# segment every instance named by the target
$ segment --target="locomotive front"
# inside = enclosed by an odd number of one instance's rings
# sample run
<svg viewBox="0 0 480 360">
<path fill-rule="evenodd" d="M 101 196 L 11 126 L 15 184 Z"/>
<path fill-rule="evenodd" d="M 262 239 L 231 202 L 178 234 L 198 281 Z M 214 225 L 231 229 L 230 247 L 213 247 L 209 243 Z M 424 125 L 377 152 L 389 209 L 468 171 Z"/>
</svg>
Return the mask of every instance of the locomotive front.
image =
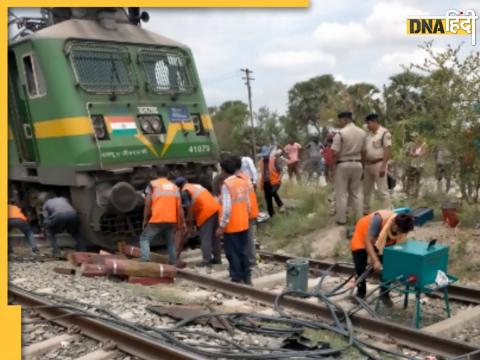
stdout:
<svg viewBox="0 0 480 360">
<path fill-rule="evenodd" d="M 72 11 L 70 18 L 48 26 L 11 44 L 9 51 L 9 125 L 10 135 L 9 150 L 11 195 L 40 222 L 38 196 L 43 192 L 58 193 L 68 196 L 82 217 L 82 227 L 88 240 L 97 245 L 113 248 L 118 240 L 127 240 L 141 232 L 143 199 L 142 193 L 149 181 L 156 177 L 155 166 L 165 164 L 170 168 L 172 176 L 180 174 L 208 185 L 218 152 L 217 144 L 190 49 L 179 43 L 143 29 L 133 23 L 123 9 L 93 9 Z"/>
</svg>

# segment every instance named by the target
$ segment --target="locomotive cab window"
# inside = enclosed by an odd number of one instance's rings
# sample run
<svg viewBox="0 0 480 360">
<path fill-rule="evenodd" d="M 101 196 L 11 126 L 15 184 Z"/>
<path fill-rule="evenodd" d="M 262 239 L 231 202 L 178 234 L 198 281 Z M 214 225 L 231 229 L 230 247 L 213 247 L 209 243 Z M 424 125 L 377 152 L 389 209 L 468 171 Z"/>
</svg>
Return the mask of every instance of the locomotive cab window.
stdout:
<svg viewBox="0 0 480 360">
<path fill-rule="evenodd" d="M 180 51 L 159 49 L 142 49 L 139 53 L 139 60 L 143 67 L 149 89 L 158 93 L 187 93 L 193 91 L 193 84 L 190 76 L 186 59 Z"/>
<path fill-rule="evenodd" d="M 46 94 L 46 85 L 45 80 L 35 55 L 33 54 L 29 54 L 23 57 L 23 64 L 25 72 L 25 77 L 27 88 L 28 93 L 31 98 L 35 98 L 43 96 Z"/>
<path fill-rule="evenodd" d="M 127 93 L 134 90 L 134 85 L 130 68 L 130 60 L 127 48 L 105 45 L 101 47 L 97 42 L 96 44 L 73 44 L 70 48 L 68 53 L 75 76 L 77 82 L 82 89 L 88 92 L 97 93 Z"/>
</svg>

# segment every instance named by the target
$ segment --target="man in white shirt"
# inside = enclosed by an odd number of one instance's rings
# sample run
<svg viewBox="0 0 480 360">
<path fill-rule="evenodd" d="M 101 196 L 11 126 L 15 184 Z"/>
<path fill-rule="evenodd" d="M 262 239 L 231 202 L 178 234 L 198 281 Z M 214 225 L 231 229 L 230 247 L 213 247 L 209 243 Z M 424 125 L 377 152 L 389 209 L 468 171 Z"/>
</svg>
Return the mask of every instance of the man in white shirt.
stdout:
<svg viewBox="0 0 480 360">
<path fill-rule="evenodd" d="M 258 175 L 257 170 L 253 161 L 250 157 L 246 156 L 245 156 L 241 158 L 241 171 L 249 176 L 250 180 L 255 188 L 256 189 L 258 179 Z"/>
</svg>

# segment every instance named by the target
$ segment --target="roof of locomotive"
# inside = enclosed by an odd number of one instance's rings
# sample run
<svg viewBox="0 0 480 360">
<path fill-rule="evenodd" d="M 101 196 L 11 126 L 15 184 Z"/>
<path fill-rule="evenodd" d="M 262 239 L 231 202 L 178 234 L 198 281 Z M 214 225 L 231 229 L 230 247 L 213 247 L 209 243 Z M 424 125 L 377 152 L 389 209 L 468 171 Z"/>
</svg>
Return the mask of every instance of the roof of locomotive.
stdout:
<svg viewBox="0 0 480 360">
<path fill-rule="evenodd" d="M 21 38 L 16 42 L 21 42 L 27 40 L 31 40 L 48 38 L 57 39 L 79 39 L 93 41 L 109 41 L 123 43 L 127 43 L 187 48 L 187 46 L 181 43 L 147 30 L 133 24 L 117 22 L 115 30 L 109 30 L 101 26 L 99 22 L 92 20 L 71 19 L 45 28 L 38 31 L 29 36 Z"/>
</svg>

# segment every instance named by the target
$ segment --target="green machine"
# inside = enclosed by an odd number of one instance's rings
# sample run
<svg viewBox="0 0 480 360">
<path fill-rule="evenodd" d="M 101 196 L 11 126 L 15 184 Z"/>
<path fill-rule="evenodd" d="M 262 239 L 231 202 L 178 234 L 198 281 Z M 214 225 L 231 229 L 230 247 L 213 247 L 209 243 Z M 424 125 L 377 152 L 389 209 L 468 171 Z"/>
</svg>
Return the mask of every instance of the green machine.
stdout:
<svg viewBox="0 0 480 360">
<path fill-rule="evenodd" d="M 457 280 L 454 276 L 447 275 L 448 257 L 448 246 L 436 243 L 436 239 L 429 242 L 417 240 L 410 240 L 406 242 L 384 248 L 383 261 L 382 282 L 392 288 L 404 294 L 404 308 L 408 307 L 408 302 L 409 294 L 415 294 L 415 315 L 413 320 L 416 328 L 420 328 L 421 318 L 421 294 L 431 293 L 436 290 L 442 290 L 444 295 L 446 316 L 450 318 L 450 310 L 448 296 L 448 284 Z"/>
</svg>

